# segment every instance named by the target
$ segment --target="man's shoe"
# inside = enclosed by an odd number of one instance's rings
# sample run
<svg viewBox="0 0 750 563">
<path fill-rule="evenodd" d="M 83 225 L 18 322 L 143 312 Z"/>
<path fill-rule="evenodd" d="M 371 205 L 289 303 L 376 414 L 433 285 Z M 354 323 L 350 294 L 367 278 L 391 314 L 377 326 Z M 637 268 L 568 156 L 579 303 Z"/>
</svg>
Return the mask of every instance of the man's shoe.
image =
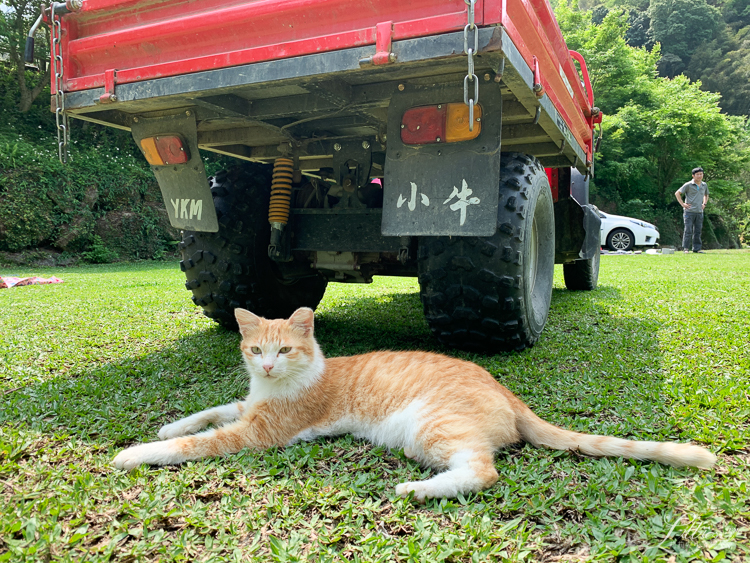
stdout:
<svg viewBox="0 0 750 563">
<path fill-rule="evenodd" d="M 693 253 L 705 253 L 705 251 L 701 250 L 697 250 L 696 252 L 694 249 Z"/>
<path fill-rule="evenodd" d="M 691 251 L 687 250 L 684 250 L 684 253 L 688 253 Z"/>
</svg>

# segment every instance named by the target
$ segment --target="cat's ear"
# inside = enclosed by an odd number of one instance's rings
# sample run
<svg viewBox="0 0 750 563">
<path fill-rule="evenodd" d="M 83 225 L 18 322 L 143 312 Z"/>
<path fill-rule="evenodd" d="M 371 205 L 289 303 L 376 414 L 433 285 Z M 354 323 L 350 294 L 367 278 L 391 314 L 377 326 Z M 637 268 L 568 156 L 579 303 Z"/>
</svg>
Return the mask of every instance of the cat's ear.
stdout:
<svg viewBox="0 0 750 563">
<path fill-rule="evenodd" d="M 312 336 L 314 324 L 314 314 L 311 308 L 302 307 L 296 310 L 289 319 L 288 322 L 293 330 L 301 334 L 306 337 Z"/>
<path fill-rule="evenodd" d="M 235 315 L 239 328 L 240 332 L 243 337 L 247 337 L 251 333 L 255 331 L 260 325 L 262 318 L 254 314 L 247 310 L 238 307 L 235 311 Z"/>
</svg>

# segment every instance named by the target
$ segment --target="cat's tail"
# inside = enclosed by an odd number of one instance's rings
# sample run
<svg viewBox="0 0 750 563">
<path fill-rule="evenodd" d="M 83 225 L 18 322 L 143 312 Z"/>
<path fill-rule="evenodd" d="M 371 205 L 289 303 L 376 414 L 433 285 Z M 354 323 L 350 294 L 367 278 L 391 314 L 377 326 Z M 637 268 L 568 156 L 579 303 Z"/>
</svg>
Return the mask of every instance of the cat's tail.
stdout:
<svg viewBox="0 0 750 563">
<path fill-rule="evenodd" d="M 652 460 L 677 467 L 688 466 L 710 469 L 716 461 L 716 456 L 706 449 L 701 447 L 683 443 L 640 441 L 634 441 L 599 435 L 582 434 L 557 427 L 541 419 L 527 407 L 517 414 L 517 428 L 523 439 L 536 446 L 544 446 L 552 449 L 576 451 L 591 456 L 616 456 L 644 460 Z"/>
</svg>

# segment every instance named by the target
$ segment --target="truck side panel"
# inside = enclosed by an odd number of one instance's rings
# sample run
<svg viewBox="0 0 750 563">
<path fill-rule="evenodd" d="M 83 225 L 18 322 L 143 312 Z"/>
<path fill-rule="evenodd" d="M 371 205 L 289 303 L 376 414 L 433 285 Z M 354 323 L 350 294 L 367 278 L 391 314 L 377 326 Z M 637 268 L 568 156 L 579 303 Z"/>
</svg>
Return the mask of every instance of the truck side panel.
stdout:
<svg viewBox="0 0 750 563">
<path fill-rule="evenodd" d="M 502 7 L 501 20 L 509 35 L 531 69 L 534 70 L 534 56 L 539 62 L 542 90 L 548 95 L 578 140 L 590 145 L 592 137 L 591 130 L 593 126 L 591 108 L 568 50 L 547 0 L 503 0 Z M 490 13 L 489 17 L 497 17 L 496 13 Z"/>
</svg>

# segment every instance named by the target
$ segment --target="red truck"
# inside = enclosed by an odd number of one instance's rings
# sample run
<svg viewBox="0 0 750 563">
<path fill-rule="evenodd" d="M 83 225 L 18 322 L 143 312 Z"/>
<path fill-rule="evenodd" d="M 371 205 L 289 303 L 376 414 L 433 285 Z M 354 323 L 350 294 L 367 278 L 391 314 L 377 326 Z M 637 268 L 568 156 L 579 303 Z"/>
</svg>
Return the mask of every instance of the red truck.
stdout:
<svg viewBox="0 0 750 563">
<path fill-rule="evenodd" d="M 181 267 L 194 302 L 224 327 L 235 328 L 234 309 L 241 306 L 265 317 L 285 317 L 299 306 L 317 307 L 329 281 L 369 283 L 375 275 L 418 276 L 426 319 L 436 337 L 447 346 L 486 351 L 520 350 L 537 342 L 549 314 L 555 263 L 562 263 L 567 289 L 590 290 L 596 287 L 599 265 L 599 218 L 588 203 L 588 178 L 593 174 L 596 123 L 601 122 L 583 57 L 568 50 L 547 0 L 168 0 L 71 0 L 50 5 L 43 16 L 52 27 L 53 109 L 57 114 L 61 158 L 65 158 L 69 116 L 130 131 L 158 180 L 172 225 L 183 231 Z M 208 178 L 200 150 L 236 157 L 239 165 Z"/>
</svg>

